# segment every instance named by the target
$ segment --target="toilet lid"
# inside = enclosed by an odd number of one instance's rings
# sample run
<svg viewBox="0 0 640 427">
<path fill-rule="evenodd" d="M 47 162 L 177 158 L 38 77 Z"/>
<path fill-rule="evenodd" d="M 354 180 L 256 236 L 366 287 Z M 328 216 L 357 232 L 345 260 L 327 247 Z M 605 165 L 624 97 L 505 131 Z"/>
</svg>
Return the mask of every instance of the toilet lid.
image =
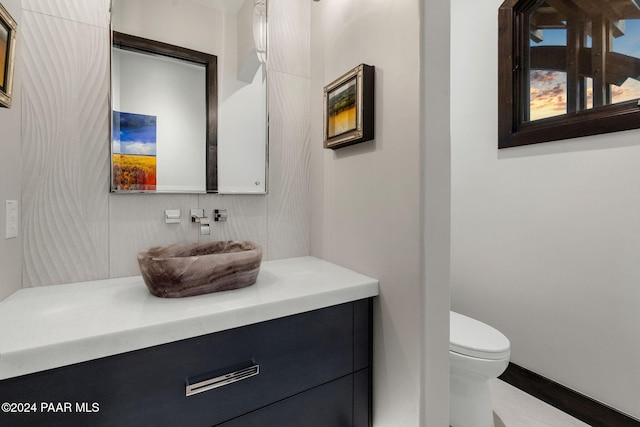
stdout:
<svg viewBox="0 0 640 427">
<path fill-rule="evenodd" d="M 450 313 L 450 351 L 461 354 L 473 357 L 495 360 L 502 359 L 510 355 L 510 343 L 507 337 L 494 328 L 479 321 L 452 311 Z"/>
</svg>

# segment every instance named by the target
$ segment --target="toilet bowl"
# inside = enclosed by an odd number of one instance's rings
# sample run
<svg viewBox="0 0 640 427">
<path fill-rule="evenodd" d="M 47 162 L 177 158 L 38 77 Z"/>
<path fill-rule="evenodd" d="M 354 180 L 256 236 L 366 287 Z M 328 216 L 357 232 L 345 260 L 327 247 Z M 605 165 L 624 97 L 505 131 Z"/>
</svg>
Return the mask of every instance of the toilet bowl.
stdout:
<svg viewBox="0 0 640 427">
<path fill-rule="evenodd" d="M 450 316 L 450 427 L 494 427 L 492 406 L 489 391 L 489 380 L 497 377 L 504 372 L 508 365 L 510 356 L 510 343 L 506 336 L 494 328 L 479 321 L 455 312 L 451 311 Z"/>
</svg>

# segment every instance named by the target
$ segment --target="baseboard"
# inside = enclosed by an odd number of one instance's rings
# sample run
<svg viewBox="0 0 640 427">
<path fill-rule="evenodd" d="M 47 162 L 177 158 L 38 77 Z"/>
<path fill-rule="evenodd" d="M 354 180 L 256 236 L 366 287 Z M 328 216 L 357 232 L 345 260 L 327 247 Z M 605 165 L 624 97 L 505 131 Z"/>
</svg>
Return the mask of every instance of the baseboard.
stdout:
<svg viewBox="0 0 640 427">
<path fill-rule="evenodd" d="M 594 427 L 640 427 L 640 421 L 630 417 L 618 411 L 542 376 L 510 362 L 508 368 L 499 378 L 509 384 Z"/>
</svg>

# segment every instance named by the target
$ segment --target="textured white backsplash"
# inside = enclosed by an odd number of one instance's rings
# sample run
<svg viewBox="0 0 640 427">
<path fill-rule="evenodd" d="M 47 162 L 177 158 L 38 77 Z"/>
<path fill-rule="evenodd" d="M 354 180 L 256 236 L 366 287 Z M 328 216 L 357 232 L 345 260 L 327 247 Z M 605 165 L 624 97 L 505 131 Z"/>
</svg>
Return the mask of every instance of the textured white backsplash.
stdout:
<svg viewBox="0 0 640 427">
<path fill-rule="evenodd" d="M 109 28 L 109 16 L 110 0 L 22 0 L 22 4 L 23 10 L 31 11 L 76 22 L 87 24 L 94 26 L 105 28 Z"/>
<path fill-rule="evenodd" d="M 24 75 L 22 112 L 23 164 L 22 217 L 24 237 L 23 287 L 29 287 L 101 279 L 139 274 L 135 253 L 151 246 L 183 241 L 218 239 L 250 239 L 264 246 L 264 260 L 308 255 L 310 233 L 309 204 L 309 3 L 278 0 L 269 0 L 270 49 L 269 70 L 269 195 L 117 195 L 109 193 L 109 53 L 108 0 L 23 0 L 22 55 Z M 189 208 L 204 208 L 209 217 L 213 209 L 227 209 L 229 217 L 226 223 L 211 223 L 211 236 L 200 236 L 189 218 Z M 164 209 L 182 209 L 182 223 L 177 225 L 164 224 Z"/>
<path fill-rule="evenodd" d="M 109 42 L 109 29 L 24 10 L 21 32 L 23 69 L 22 140 L 23 173 L 22 180 L 22 222 L 24 250 L 23 286 L 51 284 L 108 277 L 108 233 L 109 227 L 108 204 L 109 159 L 108 136 L 108 107 L 109 69 L 108 50 L 104 48 Z"/>
</svg>

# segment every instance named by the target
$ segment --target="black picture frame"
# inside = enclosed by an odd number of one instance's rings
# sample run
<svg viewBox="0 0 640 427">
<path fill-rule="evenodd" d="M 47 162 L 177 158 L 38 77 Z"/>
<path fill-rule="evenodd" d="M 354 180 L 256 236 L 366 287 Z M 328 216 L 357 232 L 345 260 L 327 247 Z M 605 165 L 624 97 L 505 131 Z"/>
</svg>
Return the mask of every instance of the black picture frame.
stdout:
<svg viewBox="0 0 640 427">
<path fill-rule="evenodd" d="M 365 64 L 360 64 L 329 84 L 324 89 L 324 135 L 323 142 L 324 148 L 335 149 L 374 139 L 375 135 L 375 109 L 374 102 L 375 80 L 375 67 Z"/>
<path fill-rule="evenodd" d="M 17 28 L 17 22 L 11 16 L 1 3 L 0 5 L 0 106 L 7 108 L 11 107 L 12 98 L 13 78 L 15 62 L 16 36 Z"/>
</svg>

